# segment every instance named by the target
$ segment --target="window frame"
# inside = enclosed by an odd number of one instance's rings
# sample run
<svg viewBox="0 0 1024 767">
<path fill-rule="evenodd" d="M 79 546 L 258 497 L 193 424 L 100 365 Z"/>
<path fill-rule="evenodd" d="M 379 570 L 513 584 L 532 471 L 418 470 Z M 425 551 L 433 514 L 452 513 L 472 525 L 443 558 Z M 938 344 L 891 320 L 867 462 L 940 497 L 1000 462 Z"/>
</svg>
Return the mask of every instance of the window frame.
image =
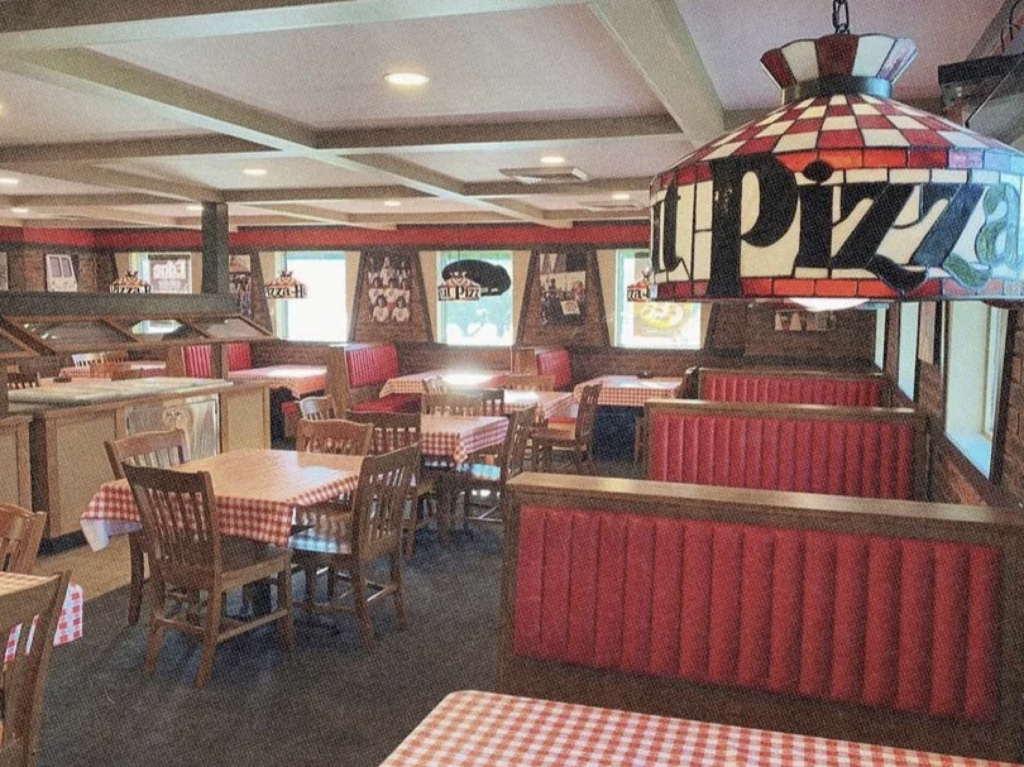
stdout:
<svg viewBox="0 0 1024 767">
<path fill-rule="evenodd" d="M 510 280 L 510 288 L 500 296 L 481 297 L 480 302 L 500 299 L 509 301 L 510 320 L 508 327 L 508 342 L 501 341 L 481 344 L 460 342 L 452 342 L 448 337 L 447 311 L 449 302 L 437 300 L 437 292 L 433 293 L 436 309 L 437 327 L 435 333 L 438 343 L 457 348 L 510 348 L 516 345 L 517 333 L 515 303 L 515 255 L 513 250 L 474 250 L 470 251 L 450 250 L 438 250 L 436 262 L 436 282 L 438 286 L 443 282 L 442 271 L 448 264 L 462 260 L 470 260 L 507 259 L 507 263 L 498 264 L 507 270 Z"/>
<path fill-rule="evenodd" d="M 282 251 L 279 260 L 282 271 L 291 271 L 293 267 L 289 263 L 289 257 L 310 261 L 340 261 L 343 283 L 341 291 L 343 308 L 341 314 L 343 325 L 343 331 L 337 339 L 327 340 L 294 339 L 290 337 L 290 320 L 289 313 L 292 300 L 278 301 L 275 313 L 276 317 L 278 336 L 284 340 L 315 343 L 342 343 L 348 341 L 352 320 L 352 313 L 348 298 L 348 252 L 339 250 L 319 251 Z M 306 301 L 310 299 L 309 287 L 307 283 L 307 298 L 293 300 Z"/>
<path fill-rule="evenodd" d="M 676 342 L 643 344 L 628 343 L 624 337 L 624 329 L 627 313 L 638 304 L 627 301 L 626 286 L 638 278 L 626 275 L 625 261 L 629 258 L 651 258 L 649 248 L 622 248 L 615 251 L 615 287 L 613 341 L 613 347 L 635 351 L 700 351 L 704 343 L 702 317 L 703 308 L 699 302 L 686 303 L 695 314 L 694 320 L 697 326 L 697 336 L 695 344 L 680 344 Z"/>
</svg>

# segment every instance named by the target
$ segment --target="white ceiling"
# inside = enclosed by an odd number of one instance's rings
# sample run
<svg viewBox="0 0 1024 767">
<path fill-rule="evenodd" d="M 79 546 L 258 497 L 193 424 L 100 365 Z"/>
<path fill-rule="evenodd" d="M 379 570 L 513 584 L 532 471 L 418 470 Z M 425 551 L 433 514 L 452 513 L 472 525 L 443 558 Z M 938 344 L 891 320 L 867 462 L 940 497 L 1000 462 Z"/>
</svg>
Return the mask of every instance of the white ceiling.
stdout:
<svg viewBox="0 0 1024 767">
<path fill-rule="evenodd" d="M 62 0 L 59 13 L 47 11 L 44 3 L 0 5 L 0 176 L 17 175 L 18 186 L 0 186 L 0 219 L 10 218 L 4 207 L 30 207 L 34 224 L 91 215 L 99 226 L 198 226 L 198 214 L 185 206 L 198 200 L 227 202 L 235 225 L 323 223 L 384 228 L 409 224 L 522 220 L 557 227 L 585 220 L 647 217 L 643 207 L 607 209 L 614 191 L 628 191 L 645 204 L 648 179 L 740 118 L 732 112 L 774 106 L 779 94 L 758 63 L 762 50 L 831 31 L 828 0 L 634 0 L 632 5 L 608 0 L 306 1 L 220 0 L 218 14 L 163 18 L 171 4 L 148 0 L 117 4 Z M 915 37 L 922 53 L 899 87 L 903 98 L 937 98 L 936 65 L 966 57 L 1004 0 L 850 0 L 853 31 L 882 31 Z M 558 154 L 590 175 L 588 183 L 529 187 L 505 178 L 500 169 L 536 166 L 545 154 Z M 409 69 L 432 77 L 423 90 L 395 90 L 382 82 L 384 73 Z M 262 178 L 243 175 L 247 166 L 268 169 Z M 403 204 L 385 208 L 383 201 L 398 198 Z M 60 27 L 66 17 L 80 26 Z"/>
</svg>

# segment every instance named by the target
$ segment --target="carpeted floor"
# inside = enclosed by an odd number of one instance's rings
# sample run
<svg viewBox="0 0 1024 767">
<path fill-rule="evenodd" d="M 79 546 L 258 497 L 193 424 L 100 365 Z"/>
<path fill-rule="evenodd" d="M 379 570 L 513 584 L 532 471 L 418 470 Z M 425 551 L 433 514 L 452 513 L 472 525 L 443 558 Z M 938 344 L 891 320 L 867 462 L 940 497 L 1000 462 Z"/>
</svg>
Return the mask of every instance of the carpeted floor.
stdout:
<svg viewBox="0 0 1024 767">
<path fill-rule="evenodd" d="M 494 689 L 501 543 L 497 528 L 456 535 L 451 546 L 442 549 L 430 533 L 419 539 L 415 557 L 405 569 L 410 628 L 399 631 L 391 604 L 382 602 L 373 609 L 378 644 L 371 654 L 361 649 L 353 617 L 312 618 L 296 613 L 297 645 L 291 657 L 278 648 L 272 626 L 221 645 L 210 684 L 200 692 L 191 687 L 199 656 L 198 644 L 171 633 L 165 643 L 158 674 L 151 678 L 141 670 L 146 638 L 145 620 L 133 629 L 124 624 L 125 593 L 122 589 L 86 603 L 84 639 L 54 649 L 42 733 L 41 767 L 93 767 L 202 765 L 376 767 L 447 693 L 460 689 Z"/>
</svg>

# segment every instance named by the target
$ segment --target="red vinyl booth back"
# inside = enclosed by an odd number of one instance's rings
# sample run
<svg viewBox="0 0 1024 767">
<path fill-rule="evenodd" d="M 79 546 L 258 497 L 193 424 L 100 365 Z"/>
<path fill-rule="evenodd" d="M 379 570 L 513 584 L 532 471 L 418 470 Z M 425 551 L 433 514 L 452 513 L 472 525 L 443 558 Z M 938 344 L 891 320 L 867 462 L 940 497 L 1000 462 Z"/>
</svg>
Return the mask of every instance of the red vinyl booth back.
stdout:
<svg viewBox="0 0 1024 767">
<path fill-rule="evenodd" d="M 881 406 L 883 382 L 880 377 L 833 379 L 816 376 L 805 377 L 791 376 L 773 376 L 760 373 L 742 374 L 701 371 L 701 399 L 721 401 L 835 405 L 846 406 Z"/>
<path fill-rule="evenodd" d="M 252 369 L 252 364 L 251 349 L 249 344 L 244 342 L 227 343 L 227 352 L 229 371 Z"/>
<path fill-rule="evenodd" d="M 203 378 L 212 378 L 212 347 L 208 345 L 193 345 L 184 347 L 183 352 L 184 369 L 186 377 Z M 250 344 L 242 342 L 226 344 L 227 352 L 229 371 L 252 369 Z"/>
<path fill-rule="evenodd" d="M 795 695 L 974 721 L 994 721 L 999 703 L 1000 551 L 990 546 L 802 530 L 530 505 L 521 508 L 514 624 L 514 652 L 518 656 Z"/>
<path fill-rule="evenodd" d="M 346 349 L 346 362 L 350 388 L 355 389 L 367 386 L 382 385 L 389 379 L 399 376 L 399 361 L 396 347 L 390 344 L 380 344 Z"/>
<path fill-rule="evenodd" d="M 538 351 L 536 357 L 538 374 L 555 376 L 555 390 L 567 390 L 573 383 L 569 352 L 565 349 L 552 349 L 550 350 Z"/>
<path fill-rule="evenodd" d="M 912 423 L 861 422 L 842 420 L 816 420 L 658 412 L 652 419 L 648 479 L 707 485 L 819 493 L 872 498 L 914 499 L 915 430 Z"/>
</svg>

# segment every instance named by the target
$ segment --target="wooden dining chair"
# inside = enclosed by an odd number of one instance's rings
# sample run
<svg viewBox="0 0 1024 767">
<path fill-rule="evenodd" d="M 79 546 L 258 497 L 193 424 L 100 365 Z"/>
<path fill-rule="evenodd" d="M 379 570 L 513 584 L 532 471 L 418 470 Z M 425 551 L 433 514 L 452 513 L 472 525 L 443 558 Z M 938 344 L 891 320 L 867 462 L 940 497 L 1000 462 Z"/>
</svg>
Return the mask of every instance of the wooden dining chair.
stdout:
<svg viewBox="0 0 1024 767">
<path fill-rule="evenodd" d="M 165 631 L 171 629 L 202 638 L 202 653 L 195 686 L 203 687 L 211 674 L 216 647 L 223 641 L 271 622 L 277 622 L 280 643 L 290 651 L 294 643 L 292 616 L 291 556 L 289 551 L 261 545 L 255 541 L 221 535 L 215 496 L 210 475 L 206 472 L 191 473 L 125 464 L 123 469 L 132 491 L 143 527 L 143 538 L 151 569 L 151 607 L 149 637 L 145 665 L 148 674 L 155 672 Z M 278 607 L 245 622 L 222 615 L 227 591 L 269 578 L 277 579 Z M 205 592 L 207 598 L 205 616 L 195 610 L 193 595 Z"/>
<path fill-rule="evenodd" d="M 443 491 L 442 516 L 446 524 L 450 524 L 461 496 L 463 496 L 464 522 L 501 522 L 500 502 L 507 481 L 521 473 L 524 467 L 525 455 L 536 413 L 536 405 L 515 412 L 510 416 L 506 435 L 495 463 L 468 463 L 458 465 L 442 479 Z M 474 492 L 478 498 L 487 497 L 488 504 L 473 503 Z"/>
<path fill-rule="evenodd" d="M 430 376 L 423 379 L 423 389 L 426 394 L 444 394 L 448 392 L 448 387 L 442 376 Z"/>
<path fill-rule="evenodd" d="M 422 399 L 421 412 L 428 415 L 468 416 L 481 416 L 485 414 L 483 396 L 480 390 L 472 392 L 450 392 L 442 394 L 425 394 Z"/>
<path fill-rule="evenodd" d="M 14 505 L 0 503 L 0 571 L 14 573 L 31 574 L 45 529 L 47 514 L 40 512 L 33 512 Z"/>
<path fill-rule="evenodd" d="M 7 374 L 7 390 L 20 390 L 33 388 L 37 388 L 41 385 L 38 374 L 32 373 L 15 372 Z"/>
<path fill-rule="evenodd" d="M 420 444 L 421 438 L 421 415 L 417 413 L 354 413 L 349 411 L 348 418 L 371 425 L 373 430 L 370 452 L 377 455 Z M 403 535 L 405 539 L 405 557 L 411 559 L 414 553 L 416 531 L 426 527 L 438 516 L 436 512 L 438 503 L 436 493 L 439 482 L 439 472 L 423 467 L 421 461 L 410 489 L 410 503 L 404 513 Z M 440 536 L 442 544 L 447 544 L 447 536 Z"/>
<path fill-rule="evenodd" d="M 554 391 L 555 387 L 555 376 L 551 375 L 528 374 L 522 373 L 510 373 L 505 376 L 504 383 L 504 388 L 508 390 L 537 391 Z"/>
<path fill-rule="evenodd" d="M 38 762 L 41 724 L 43 716 L 44 694 L 54 636 L 57 630 L 69 582 L 69 573 L 62 572 L 28 585 L 0 578 L 0 636 L 8 638 L 16 631 L 16 646 L 12 658 L 4 663 L 0 693 L 0 719 L 2 726 L 0 737 L 0 764 L 4 767 L 34 767 Z M 29 629 L 35 620 L 34 630 Z"/>
<path fill-rule="evenodd" d="M 160 468 L 167 468 L 179 465 L 189 460 L 190 452 L 185 432 L 179 428 L 174 430 L 146 432 L 105 443 L 109 463 L 115 478 L 125 479 L 124 464 Z M 139 620 L 145 582 L 145 549 L 139 531 L 128 534 L 130 561 L 130 581 L 129 586 L 128 625 L 135 625 Z"/>
<path fill-rule="evenodd" d="M 592 454 L 593 427 L 602 384 L 583 387 L 580 399 L 578 413 L 572 430 L 547 427 L 536 427 L 531 431 L 530 439 L 535 467 L 541 471 L 551 471 L 553 455 L 556 451 L 569 454 L 570 461 L 578 473 L 592 475 L 597 473 Z"/>
<path fill-rule="evenodd" d="M 337 418 L 333 397 L 329 395 L 323 396 L 315 396 L 305 397 L 299 400 L 298 404 L 300 412 L 302 418 L 312 421 Z"/>
<path fill-rule="evenodd" d="M 328 579 L 327 602 L 318 602 L 308 596 L 299 606 L 312 612 L 355 613 L 359 623 L 363 647 L 370 650 L 375 639 L 368 607 L 382 597 L 392 596 L 400 625 L 404 629 L 407 625 L 403 585 L 401 543 L 404 510 L 411 482 L 419 463 L 419 447 L 411 446 L 364 459 L 349 515 L 325 514 L 316 526 L 292 536 L 289 543 L 297 562 L 307 569 L 327 566 Z M 386 583 L 371 582 L 367 577 L 370 565 L 383 557 L 389 560 L 389 576 Z M 336 588 L 336 581 L 346 575 L 351 583 L 349 589 L 341 594 Z"/>
<path fill-rule="evenodd" d="M 299 422 L 296 435 L 296 450 L 300 452 L 324 453 L 361 456 L 369 453 L 373 434 L 373 425 L 337 418 L 318 420 L 310 420 L 303 418 Z"/>
</svg>

